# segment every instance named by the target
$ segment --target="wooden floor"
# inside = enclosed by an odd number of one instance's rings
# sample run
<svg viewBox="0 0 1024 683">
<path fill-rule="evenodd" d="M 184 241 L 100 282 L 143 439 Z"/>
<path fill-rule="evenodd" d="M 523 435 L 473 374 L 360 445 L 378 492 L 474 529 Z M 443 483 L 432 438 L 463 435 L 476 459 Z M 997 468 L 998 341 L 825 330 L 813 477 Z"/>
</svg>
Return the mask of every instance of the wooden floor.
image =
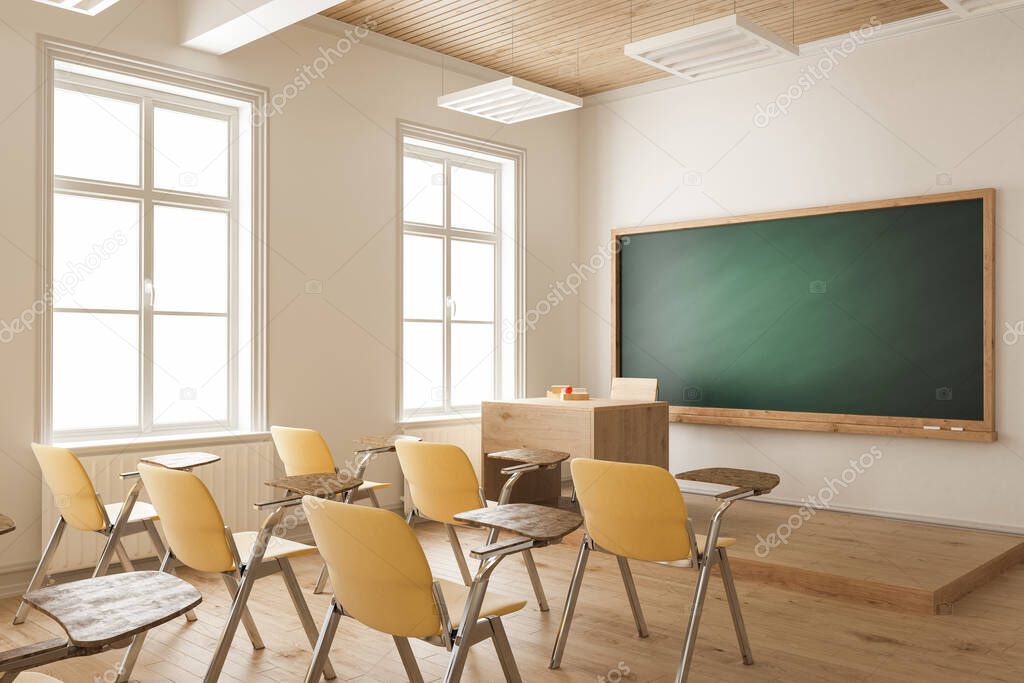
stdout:
<svg viewBox="0 0 1024 683">
<path fill-rule="evenodd" d="M 1024 560 L 1024 537 L 823 510 L 801 513 L 797 507 L 742 500 L 731 507 L 725 518 L 725 532 L 738 540 L 730 550 L 735 577 L 907 612 L 929 614 L 949 613 L 959 599 Z M 710 497 L 687 495 L 688 511 L 699 533 L 705 528 L 718 502 Z M 787 536 L 785 544 L 779 540 L 780 534 Z"/>
<path fill-rule="evenodd" d="M 919 683 L 925 681 L 1022 681 L 1024 662 L 1024 568 L 1019 565 L 963 598 L 952 616 L 913 615 L 844 602 L 741 580 L 737 583 L 757 664 L 748 668 L 741 664 L 723 590 L 718 580 L 712 582 L 690 680 L 738 683 L 852 681 Z M 533 604 L 504 620 L 524 681 L 670 681 L 679 657 L 682 634 L 695 579 L 694 571 L 634 563 L 633 570 L 651 631 L 649 639 L 637 639 L 615 561 L 606 555 L 593 554 L 561 671 L 551 672 L 546 668 L 579 539 L 578 531 L 564 543 L 535 553 L 553 610 L 542 615 Z M 241 628 L 235 642 L 222 681 L 300 681 L 311 655 L 280 578 L 270 577 L 257 583 L 250 606 L 268 647 L 254 654 Z M 183 618 L 152 631 L 135 672 L 138 680 L 154 683 L 200 681 L 228 607 L 222 581 L 183 570 L 182 575 L 205 593 L 196 624 L 186 625 Z M 340 679 L 364 682 L 406 680 L 391 639 L 344 619 L 331 655 Z M 0 602 L 0 645 L 5 648 L 58 635 L 52 622 L 35 612 L 22 627 L 9 626 L 18 602 L 9 598 Z M 120 652 L 62 663 L 42 670 L 70 683 L 90 683 L 114 680 L 110 671 Z M 437 576 L 456 580 L 457 570 L 440 526 L 427 523 L 416 527 Z M 497 570 L 491 590 L 527 597 L 531 589 L 521 562 L 515 557 Z M 473 648 L 465 681 L 501 681 L 500 667 L 488 642 Z M 318 624 L 329 598 L 310 594 L 320 565 L 316 556 L 296 561 L 297 571 Z M 443 673 L 448 653 L 421 643 L 413 644 L 426 680 L 437 680 Z M 483 532 L 467 532 L 463 539 L 465 546 L 483 543 Z"/>
</svg>

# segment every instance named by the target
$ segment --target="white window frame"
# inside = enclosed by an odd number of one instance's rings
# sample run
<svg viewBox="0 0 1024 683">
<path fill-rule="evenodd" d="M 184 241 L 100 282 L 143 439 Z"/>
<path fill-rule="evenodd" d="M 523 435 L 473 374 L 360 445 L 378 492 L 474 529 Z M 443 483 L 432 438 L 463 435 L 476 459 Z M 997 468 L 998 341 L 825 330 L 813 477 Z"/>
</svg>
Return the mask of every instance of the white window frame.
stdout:
<svg viewBox="0 0 1024 683">
<path fill-rule="evenodd" d="M 451 399 L 451 328 L 453 323 L 493 324 L 495 349 L 494 366 L 494 399 L 521 397 L 524 393 L 526 340 L 525 331 L 513 323 L 522 319 L 525 299 L 525 150 L 399 120 L 398 131 L 397 182 L 398 226 L 398 359 L 398 423 L 408 423 L 456 419 L 474 419 L 479 417 L 479 405 L 453 405 Z M 494 245 L 494 321 L 453 320 L 451 301 L 451 240 L 467 241 Z M 404 378 L 405 368 L 403 346 L 405 322 L 442 322 L 443 336 L 443 395 L 441 408 L 425 410 L 404 405 Z M 403 297 L 404 235 L 413 235 L 442 238 L 445 304 L 442 309 L 443 321 L 405 318 Z M 451 223 L 450 188 L 451 170 L 455 166 L 494 174 L 495 180 L 495 230 L 491 233 L 454 227 Z M 439 226 L 405 221 L 403 204 L 404 160 L 407 155 L 442 164 L 444 170 L 443 225 Z M 512 207 L 503 207 L 504 182 L 513 182 Z M 512 286 L 514 302 L 503 306 L 503 284 Z M 416 144 L 419 140 L 460 150 L 441 150 Z M 505 251 L 515 256 L 512 270 L 503 266 Z M 507 208 L 512 209 L 514 217 L 512 227 L 506 224 Z M 503 370 L 507 363 L 515 364 L 511 375 Z M 512 344 L 503 343 L 503 337 L 512 333 Z M 511 162 L 512 172 L 501 162 Z"/>
<path fill-rule="evenodd" d="M 244 140 L 249 151 L 251 175 L 241 179 L 238 146 L 241 111 L 253 114 L 266 111 L 267 90 L 104 52 L 76 44 L 45 38 L 41 41 L 43 74 L 41 144 L 41 270 L 40 294 L 47 307 L 41 326 L 39 440 L 45 443 L 96 443 L 138 440 L 181 439 L 188 436 L 260 433 L 266 430 L 266 346 L 264 327 L 266 300 L 266 220 L 265 197 L 266 122 L 252 114 L 248 129 L 252 137 Z M 64 310 L 55 306 L 50 291 L 54 271 L 52 205 L 55 194 L 110 198 L 138 202 L 143 219 L 140 225 L 140 286 L 138 314 L 140 318 L 139 412 L 137 425 L 118 429 L 99 428 L 54 433 L 52 420 L 53 390 L 52 382 L 53 314 Z M 229 260 L 228 307 L 226 314 L 180 313 L 187 316 L 214 315 L 228 319 L 228 420 L 154 426 L 152 360 L 152 325 L 155 318 L 151 288 L 153 279 L 153 211 L 144 209 L 161 205 L 226 213 L 228 217 Z M 104 181 L 53 176 L 53 93 L 57 87 L 137 102 L 140 106 L 142 139 L 138 187 Z M 228 120 L 232 148 L 227 198 L 154 188 L 150 155 L 154 107 Z M 239 311 L 239 273 L 251 273 L 251 310 Z M 239 244 L 240 229 L 249 231 L 251 261 L 241 268 Z M 112 80 L 58 69 L 58 63 L 110 73 Z M 239 397 L 239 375 L 248 372 L 249 396 Z M 245 346 L 250 368 L 239 368 L 239 349 Z M 247 423 L 239 425 L 239 407 L 246 401 Z M 240 321 L 247 320 L 248 339 L 240 340 Z M 210 101 L 180 94 L 187 92 L 203 93 Z M 70 310 L 86 313 L 107 311 L 75 308 Z M 248 197 L 247 206 L 240 206 L 240 197 Z M 247 185 L 244 193 L 239 191 L 242 181 Z"/>
</svg>

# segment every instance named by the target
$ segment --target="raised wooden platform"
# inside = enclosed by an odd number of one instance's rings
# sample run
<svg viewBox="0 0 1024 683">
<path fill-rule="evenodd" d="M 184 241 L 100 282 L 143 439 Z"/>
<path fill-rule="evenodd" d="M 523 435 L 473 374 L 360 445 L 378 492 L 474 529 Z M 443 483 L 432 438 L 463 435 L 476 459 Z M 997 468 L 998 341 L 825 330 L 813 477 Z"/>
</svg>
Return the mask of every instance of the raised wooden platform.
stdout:
<svg viewBox="0 0 1024 683">
<path fill-rule="evenodd" d="M 738 542 L 728 550 L 737 581 L 755 581 L 803 592 L 919 614 L 948 614 L 957 600 L 1024 560 L 1024 537 L 824 510 L 800 513 L 800 508 L 754 501 L 739 501 L 726 513 L 722 534 L 736 538 Z M 688 494 L 684 495 L 697 533 L 703 533 L 718 502 L 708 496 Z M 780 528 L 789 533 L 785 543 L 781 543 Z"/>
</svg>

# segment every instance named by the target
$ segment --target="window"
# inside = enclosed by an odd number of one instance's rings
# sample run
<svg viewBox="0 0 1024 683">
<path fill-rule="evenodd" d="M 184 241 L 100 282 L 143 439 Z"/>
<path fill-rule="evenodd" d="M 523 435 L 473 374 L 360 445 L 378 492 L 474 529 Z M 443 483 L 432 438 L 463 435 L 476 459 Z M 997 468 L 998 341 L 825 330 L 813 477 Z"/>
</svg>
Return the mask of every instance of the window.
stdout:
<svg viewBox="0 0 1024 683">
<path fill-rule="evenodd" d="M 481 401 L 517 396 L 521 388 L 522 335 L 515 325 L 521 279 L 518 270 L 521 258 L 522 151 L 402 124 L 401 171 L 402 271 L 401 385 L 399 414 L 403 420 L 477 415 Z"/>
<path fill-rule="evenodd" d="M 47 64 L 51 74 L 44 163 L 47 170 L 44 210 L 48 260 L 43 284 L 48 316 L 44 338 L 44 441 L 73 442 L 256 431 L 264 429 L 262 321 L 263 256 L 261 187 L 262 130 L 251 121 L 264 92 L 128 62 L 69 45 L 47 43 Z"/>
</svg>

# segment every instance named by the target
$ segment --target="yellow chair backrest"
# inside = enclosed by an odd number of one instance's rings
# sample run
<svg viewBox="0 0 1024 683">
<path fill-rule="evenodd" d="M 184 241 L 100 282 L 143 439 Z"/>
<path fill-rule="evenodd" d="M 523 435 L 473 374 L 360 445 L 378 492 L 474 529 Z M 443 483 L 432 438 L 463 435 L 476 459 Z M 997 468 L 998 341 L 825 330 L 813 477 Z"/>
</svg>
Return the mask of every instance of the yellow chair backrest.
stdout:
<svg viewBox="0 0 1024 683">
<path fill-rule="evenodd" d="M 364 624 L 379 631 L 401 637 L 427 638 L 441 634 L 440 615 L 432 593 L 433 578 L 427 560 L 415 534 L 400 516 L 387 510 L 332 501 L 306 496 L 302 502 L 317 546 L 327 566 L 336 598 L 347 614 Z"/>
<path fill-rule="evenodd" d="M 325 440 L 319 432 L 309 429 L 273 426 L 271 432 L 278 453 L 285 467 L 286 475 L 291 476 L 329 472 L 335 472 L 335 463 Z"/>
<path fill-rule="evenodd" d="M 54 498 L 55 506 L 58 512 L 71 527 L 84 531 L 100 531 L 105 529 L 109 521 L 97 498 L 93 483 L 77 457 L 68 449 L 33 443 L 31 446 L 42 472 L 44 478 Z"/>
<path fill-rule="evenodd" d="M 158 465 L 140 463 L 138 468 L 150 500 L 160 516 L 165 538 L 175 557 L 188 566 L 199 571 L 212 572 L 224 572 L 236 569 L 233 552 L 228 544 L 223 518 L 217 505 L 204 483 L 191 472 L 171 470 Z"/>
<path fill-rule="evenodd" d="M 588 534 L 598 545 L 615 554 L 639 560 L 654 561 L 672 561 L 688 559 L 690 555 L 690 542 L 686 529 L 687 509 L 675 479 L 667 470 L 656 466 L 584 459 L 574 459 L 570 466 L 577 496 Z"/>
<path fill-rule="evenodd" d="M 414 506 L 422 516 L 442 523 L 457 523 L 452 517 L 458 513 L 482 507 L 477 477 L 468 457 L 461 448 L 450 444 L 408 441 L 396 442 L 396 448 L 401 468 L 409 488 Z"/>
</svg>

